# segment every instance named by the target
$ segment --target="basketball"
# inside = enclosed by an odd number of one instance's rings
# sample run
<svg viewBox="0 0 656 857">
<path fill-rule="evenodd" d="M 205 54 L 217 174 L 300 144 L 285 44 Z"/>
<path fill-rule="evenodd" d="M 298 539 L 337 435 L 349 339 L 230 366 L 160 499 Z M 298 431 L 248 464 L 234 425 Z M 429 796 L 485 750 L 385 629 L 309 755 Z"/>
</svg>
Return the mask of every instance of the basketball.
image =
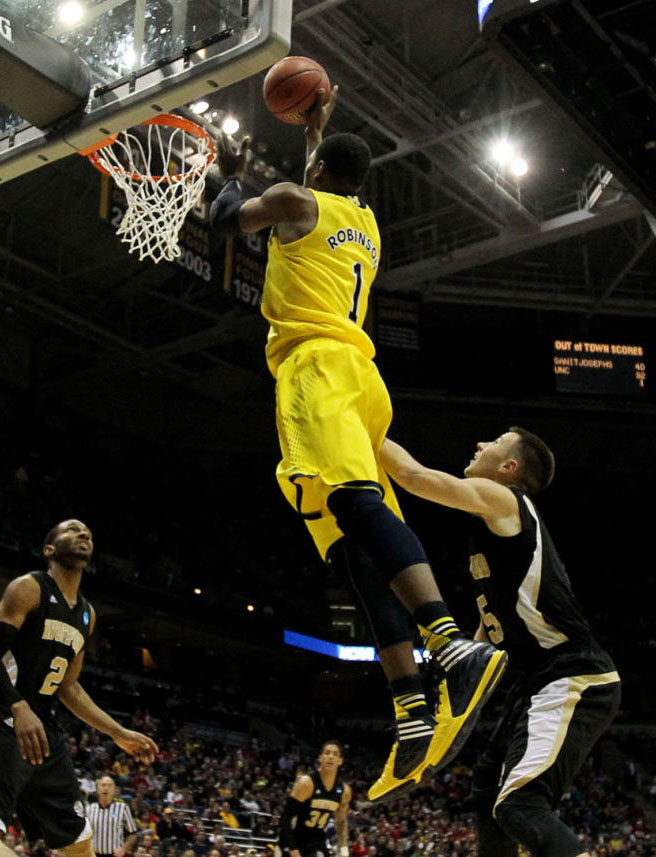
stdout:
<svg viewBox="0 0 656 857">
<path fill-rule="evenodd" d="M 307 57 L 289 56 L 279 61 L 270 68 L 263 83 L 263 97 L 269 111 L 281 121 L 291 124 L 305 124 L 307 112 L 315 102 L 317 90 L 321 87 L 324 91 L 324 100 L 327 101 L 331 90 L 331 83 L 323 67 L 315 61 Z"/>
</svg>

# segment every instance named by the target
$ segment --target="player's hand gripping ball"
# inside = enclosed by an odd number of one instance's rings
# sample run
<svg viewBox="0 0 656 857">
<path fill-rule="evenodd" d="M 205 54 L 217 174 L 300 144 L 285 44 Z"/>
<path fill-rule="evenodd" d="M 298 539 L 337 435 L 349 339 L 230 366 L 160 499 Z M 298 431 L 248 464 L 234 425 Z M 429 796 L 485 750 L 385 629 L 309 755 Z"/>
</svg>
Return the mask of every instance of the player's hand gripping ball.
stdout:
<svg viewBox="0 0 656 857">
<path fill-rule="evenodd" d="M 272 114 L 282 121 L 291 124 L 305 124 L 308 112 L 317 100 L 317 90 L 322 89 L 324 93 L 324 104 L 332 90 L 328 76 L 322 66 L 311 58 L 290 56 L 282 59 L 270 68 L 265 78 L 263 86 L 263 96 L 267 107 Z"/>
</svg>

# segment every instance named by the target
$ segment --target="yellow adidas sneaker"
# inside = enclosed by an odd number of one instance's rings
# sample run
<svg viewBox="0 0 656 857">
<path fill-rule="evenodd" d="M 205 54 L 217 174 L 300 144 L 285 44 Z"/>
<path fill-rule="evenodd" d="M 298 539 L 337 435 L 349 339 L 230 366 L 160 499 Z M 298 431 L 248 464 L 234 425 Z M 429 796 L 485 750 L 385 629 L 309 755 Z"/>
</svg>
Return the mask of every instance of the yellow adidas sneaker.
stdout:
<svg viewBox="0 0 656 857">
<path fill-rule="evenodd" d="M 381 776 L 368 790 L 369 801 L 376 802 L 394 798 L 418 785 L 426 767 L 426 756 L 434 737 L 435 721 L 431 715 L 396 722 L 397 734 Z"/>
<path fill-rule="evenodd" d="M 435 710 L 436 726 L 433 739 L 427 753 L 426 767 L 435 770 L 445 767 L 458 753 L 474 728 L 482 709 L 498 683 L 507 665 L 508 659 L 507 653 L 487 643 L 456 639 L 439 651 L 433 654 L 433 662 L 443 676 L 438 687 L 438 699 Z"/>
</svg>

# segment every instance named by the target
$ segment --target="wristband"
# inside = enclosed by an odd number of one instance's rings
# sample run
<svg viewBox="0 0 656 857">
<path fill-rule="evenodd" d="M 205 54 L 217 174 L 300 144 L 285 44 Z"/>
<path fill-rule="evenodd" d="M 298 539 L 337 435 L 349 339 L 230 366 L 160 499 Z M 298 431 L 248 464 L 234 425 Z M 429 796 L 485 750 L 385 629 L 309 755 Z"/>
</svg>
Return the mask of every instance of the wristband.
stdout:
<svg viewBox="0 0 656 857">
<path fill-rule="evenodd" d="M 228 179 L 220 192 L 212 204 L 210 210 L 210 223 L 214 231 L 220 234 L 236 235 L 240 232 L 239 221 L 239 211 L 244 201 L 241 195 L 241 182 L 236 176 Z"/>
</svg>

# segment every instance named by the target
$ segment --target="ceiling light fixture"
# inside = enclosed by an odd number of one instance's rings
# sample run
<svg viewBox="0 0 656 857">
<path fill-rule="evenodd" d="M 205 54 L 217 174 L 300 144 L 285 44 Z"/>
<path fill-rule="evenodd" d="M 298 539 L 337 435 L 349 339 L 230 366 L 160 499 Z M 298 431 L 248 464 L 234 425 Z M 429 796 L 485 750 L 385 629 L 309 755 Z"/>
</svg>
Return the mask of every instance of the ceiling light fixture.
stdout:
<svg viewBox="0 0 656 857">
<path fill-rule="evenodd" d="M 57 16 L 61 24 L 69 26 L 73 25 L 79 22 L 83 16 L 84 12 L 82 5 L 74 0 L 69 0 L 58 7 Z"/>
<path fill-rule="evenodd" d="M 235 118 L 231 116 L 227 116 L 224 120 L 221 127 L 224 133 L 228 135 L 232 135 L 236 133 L 239 129 L 240 125 L 239 121 Z"/>
<path fill-rule="evenodd" d="M 505 166 L 515 157 L 516 153 L 515 145 L 506 139 L 495 141 L 491 148 L 491 158 L 500 166 Z"/>
<path fill-rule="evenodd" d="M 528 163 L 524 158 L 520 157 L 515 157 L 509 166 L 513 174 L 517 177 L 522 177 L 527 174 L 528 170 Z"/>
</svg>

